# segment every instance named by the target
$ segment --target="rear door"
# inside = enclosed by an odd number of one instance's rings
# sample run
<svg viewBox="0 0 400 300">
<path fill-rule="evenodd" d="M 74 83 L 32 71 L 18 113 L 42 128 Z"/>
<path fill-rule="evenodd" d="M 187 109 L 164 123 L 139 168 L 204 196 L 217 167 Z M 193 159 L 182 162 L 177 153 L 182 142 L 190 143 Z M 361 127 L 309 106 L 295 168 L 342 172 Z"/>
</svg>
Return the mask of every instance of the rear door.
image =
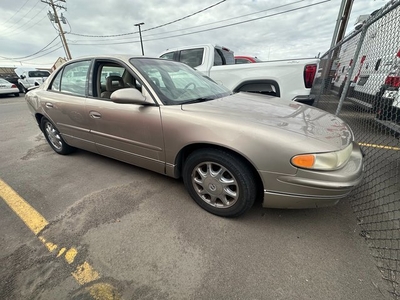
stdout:
<svg viewBox="0 0 400 300">
<path fill-rule="evenodd" d="M 96 152 L 96 149 L 90 133 L 89 123 L 89 119 L 85 111 L 85 103 L 88 87 L 88 75 L 91 64 L 91 60 L 83 60 L 66 65 L 60 69 L 49 86 L 48 90 L 43 94 L 42 98 L 43 108 L 48 118 L 53 122 L 60 132 L 65 140 L 69 145 Z"/>
</svg>

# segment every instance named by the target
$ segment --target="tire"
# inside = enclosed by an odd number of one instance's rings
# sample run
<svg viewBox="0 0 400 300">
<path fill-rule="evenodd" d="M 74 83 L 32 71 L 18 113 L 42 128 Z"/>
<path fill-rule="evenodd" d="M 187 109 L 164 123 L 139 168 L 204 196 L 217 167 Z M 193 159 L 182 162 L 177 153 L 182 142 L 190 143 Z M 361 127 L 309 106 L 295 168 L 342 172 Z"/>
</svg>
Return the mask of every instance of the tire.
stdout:
<svg viewBox="0 0 400 300">
<path fill-rule="evenodd" d="M 17 84 L 18 90 L 19 88 L 19 93 L 23 93 L 24 91 L 23 85 L 22 84 L 18 82 Z"/>
<path fill-rule="evenodd" d="M 44 118 L 42 118 L 41 123 L 41 128 L 47 141 L 51 147 L 55 152 L 59 154 L 64 155 L 68 154 L 74 151 L 76 149 L 65 143 L 65 142 L 61 136 L 61 135 L 55 126 L 48 119 Z"/>
<path fill-rule="evenodd" d="M 186 160 L 183 167 L 183 181 L 188 192 L 198 205 L 207 211 L 213 214 L 224 217 L 236 217 L 243 214 L 252 207 L 257 195 L 257 191 L 253 173 L 245 163 L 235 155 L 223 150 L 213 149 L 208 148 L 195 151 Z"/>
</svg>

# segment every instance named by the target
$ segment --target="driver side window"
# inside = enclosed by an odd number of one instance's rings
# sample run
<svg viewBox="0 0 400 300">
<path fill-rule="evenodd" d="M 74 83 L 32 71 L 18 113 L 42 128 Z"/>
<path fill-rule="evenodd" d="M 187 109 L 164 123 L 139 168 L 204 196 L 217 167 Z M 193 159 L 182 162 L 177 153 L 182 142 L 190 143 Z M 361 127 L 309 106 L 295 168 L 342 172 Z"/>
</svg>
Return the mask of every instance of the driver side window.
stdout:
<svg viewBox="0 0 400 300">
<path fill-rule="evenodd" d="M 134 88 L 142 92 L 142 86 L 138 79 L 124 66 L 114 61 L 100 60 L 95 63 L 94 72 L 95 81 L 93 95 L 95 98 L 99 98 L 101 100 L 109 100 L 112 93 L 120 89 L 130 88 Z"/>
</svg>

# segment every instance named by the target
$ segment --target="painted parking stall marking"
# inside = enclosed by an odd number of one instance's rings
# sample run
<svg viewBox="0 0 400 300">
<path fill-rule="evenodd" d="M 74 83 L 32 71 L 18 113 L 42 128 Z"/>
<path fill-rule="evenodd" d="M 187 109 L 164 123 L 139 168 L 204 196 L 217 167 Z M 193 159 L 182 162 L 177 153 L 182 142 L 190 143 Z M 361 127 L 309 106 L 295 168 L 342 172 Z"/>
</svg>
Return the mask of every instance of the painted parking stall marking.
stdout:
<svg viewBox="0 0 400 300">
<path fill-rule="evenodd" d="M 56 254 L 56 258 L 63 257 L 68 264 L 73 264 L 78 253 L 77 249 L 73 247 L 68 249 L 49 241 L 39 233 L 50 223 L 38 212 L 15 191 L 10 186 L 0 179 L 0 196 L 6 203 L 47 248 L 49 252 Z M 104 299 L 110 300 L 115 299 L 121 299 L 116 289 L 112 285 L 105 283 L 95 283 L 95 281 L 101 278 L 100 274 L 86 261 L 78 263 L 75 269 L 71 274 L 77 282 L 78 284 L 83 285 L 92 283 L 87 289 L 92 297 L 97 300 Z"/>
<path fill-rule="evenodd" d="M 389 150 L 400 151 L 400 148 L 398 147 L 391 146 L 381 145 L 366 143 L 357 143 L 361 146 L 376 148 L 384 149 Z"/>
</svg>

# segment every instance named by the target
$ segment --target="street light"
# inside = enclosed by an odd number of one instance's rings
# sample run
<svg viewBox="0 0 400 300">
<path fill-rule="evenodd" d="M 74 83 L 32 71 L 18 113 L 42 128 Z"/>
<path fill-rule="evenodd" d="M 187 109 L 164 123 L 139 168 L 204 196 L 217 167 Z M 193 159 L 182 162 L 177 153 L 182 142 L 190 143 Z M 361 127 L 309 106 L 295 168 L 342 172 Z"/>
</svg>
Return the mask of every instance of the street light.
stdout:
<svg viewBox="0 0 400 300">
<path fill-rule="evenodd" d="M 134 26 L 138 26 L 139 28 L 140 41 L 141 45 L 142 55 L 144 56 L 143 42 L 142 40 L 141 29 L 141 25 L 145 25 L 144 24 L 143 22 L 135 24 L 134 25 Z"/>
</svg>

